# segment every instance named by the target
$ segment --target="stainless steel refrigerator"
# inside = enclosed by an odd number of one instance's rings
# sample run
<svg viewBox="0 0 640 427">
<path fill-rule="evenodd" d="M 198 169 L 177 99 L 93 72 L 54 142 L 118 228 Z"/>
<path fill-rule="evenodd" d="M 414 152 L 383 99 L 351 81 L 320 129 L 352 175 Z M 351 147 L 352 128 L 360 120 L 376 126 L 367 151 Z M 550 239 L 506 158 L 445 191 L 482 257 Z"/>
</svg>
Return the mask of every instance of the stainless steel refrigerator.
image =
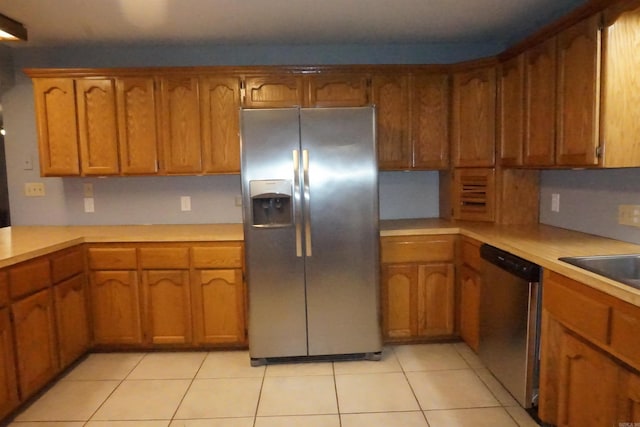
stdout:
<svg viewBox="0 0 640 427">
<path fill-rule="evenodd" d="M 242 185 L 244 230 L 249 306 L 249 345 L 252 364 L 268 363 L 270 359 L 312 356 L 356 355 L 379 360 L 381 348 L 379 321 L 379 241 L 378 190 L 375 136 L 375 109 L 368 108 L 302 108 L 241 110 Z"/>
</svg>

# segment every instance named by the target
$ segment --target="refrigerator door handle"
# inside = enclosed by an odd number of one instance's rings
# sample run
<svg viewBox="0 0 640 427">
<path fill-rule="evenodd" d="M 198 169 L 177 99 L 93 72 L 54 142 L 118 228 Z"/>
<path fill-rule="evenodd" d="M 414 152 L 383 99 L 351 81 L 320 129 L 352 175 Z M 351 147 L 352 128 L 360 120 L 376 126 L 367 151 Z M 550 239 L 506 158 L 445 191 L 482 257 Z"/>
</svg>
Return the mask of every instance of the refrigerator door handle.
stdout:
<svg viewBox="0 0 640 427">
<path fill-rule="evenodd" d="M 300 206 L 300 194 L 301 190 L 300 185 L 300 159 L 298 150 L 292 150 L 294 174 L 294 214 L 295 230 L 296 252 L 296 257 L 302 257 L 302 233 L 301 229 Z"/>
<path fill-rule="evenodd" d="M 310 205 L 310 196 L 309 173 L 309 153 L 306 149 L 302 151 L 303 173 L 304 197 L 305 205 L 304 212 L 306 255 L 308 257 L 312 256 L 311 224 Z"/>
</svg>

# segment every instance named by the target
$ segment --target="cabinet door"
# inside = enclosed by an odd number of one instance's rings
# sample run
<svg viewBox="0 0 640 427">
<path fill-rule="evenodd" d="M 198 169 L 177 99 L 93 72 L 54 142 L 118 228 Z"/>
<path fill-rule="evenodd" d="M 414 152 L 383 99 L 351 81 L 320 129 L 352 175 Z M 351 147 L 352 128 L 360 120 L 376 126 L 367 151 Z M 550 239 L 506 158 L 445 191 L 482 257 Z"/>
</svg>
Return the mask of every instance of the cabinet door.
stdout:
<svg viewBox="0 0 640 427">
<path fill-rule="evenodd" d="M 495 158 L 495 126 L 496 104 L 496 76 L 495 67 L 488 67 L 469 71 L 456 73 L 453 78 L 452 117 L 452 149 L 454 166 L 462 167 L 480 167 L 493 166 Z"/>
<path fill-rule="evenodd" d="M 416 336 L 417 330 L 417 317 L 416 308 L 418 273 L 415 264 L 389 264 L 382 267 L 382 300 L 383 322 L 383 333 L 386 338 L 391 340 L 396 339 L 408 338 Z"/>
<path fill-rule="evenodd" d="M 90 274 L 90 282 L 94 339 L 97 344 L 138 344 L 142 343 L 137 272 L 126 271 L 95 271 Z"/>
<path fill-rule="evenodd" d="M 524 139 L 524 164 L 528 166 L 549 166 L 555 164 L 556 111 L 556 38 L 551 38 L 546 41 L 528 50 L 525 54 L 525 116 Z"/>
<path fill-rule="evenodd" d="M 413 169 L 446 169 L 449 164 L 450 81 L 449 74 L 420 74 L 413 76 L 412 90 L 411 115 L 412 128 L 411 133 L 413 152 Z"/>
<path fill-rule="evenodd" d="M 22 399 L 24 399 L 32 395 L 48 382 L 58 371 L 58 363 L 54 312 L 51 291 L 47 289 L 12 304 L 16 348 L 17 370 Z"/>
<path fill-rule="evenodd" d="M 78 127 L 80 146 L 82 174 L 87 175 L 107 175 L 119 173 L 118 150 L 118 134 L 115 95 L 115 83 L 113 79 L 77 79 L 76 88 L 78 115 Z"/>
<path fill-rule="evenodd" d="M 601 143 L 605 146 L 604 163 L 606 167 L 623 167 L 627 166 L 636 167 L 640 166 L 640 144 L 638 144 L 638 135 L 640 135 L 640 82 L 637 77 L 640 69 L 640 56 L 637 51 L 640 44 L 640 9 L 636 1 L 635 9 L 626 11 L 620 15 L 616 13 L 614 17 L 609 16 L 607 21 L 612 20 L 603 32 L 602 108 L 601 123 Z M 635 4 L 632 2 L 620 3 L 620 7 L 628 7 Z"/>
<path fill-rule="evenodd" d="M 329 74 L 312 75 L 307 77 L 308 102 L 306 104 L 311 107 L 357 107 L 369 105 L 369 79 L 367 75 L 359 74 L 347 75 L 327 73 Z"/>
<path fill-rule="evenodd" d="M 447 263 L 445 264 L 427 264 L 418 266 L 417 291 L 417 336 L 431 336 L 454 335 L 455 322 L 454 264 Z"/>
<path fill-rule="evenodd" d="M 161 118 L 160 123 L 162 130 L 162 168 L 164 173 L 173 174 L 201 173 L 202 169 L 200 111 L 200 107 L 198 95 L 198 79 L 194 77 L 167 76 L 160 79 L 161 89 Z"/>
<path fill-rule="evenodd" d="M 59 284 L 54 287 L 57 327 L 59 343 L 60 364 L 63 368 L 70 365 L 72 362 L 85 353 L 89 346 L 90 341 L 85 284 L 85 274 L 79 274 Z"/>
<path fill-rule="evenodd" d="M 219 270 L 196 270 L 193 284 L 194 300 L 194 314 L 196 341 L 200 344 L 242 344 L 246 342 L 245 308 L 245 291 L 241 269 L 221 269 Z"/>
<path fill-rule="evenodd" d="M 35 101 L 35 105 L 39 144 L 40 169 L 42 176 L 71 176 L 80 174 L 78 139 L 76 120 L 76 99 L 73 79 L 69 78 L 33 78 Z"/>
<path fill-rule="evenodd" d="M 278 75 L 247 77 L 245 80 L 245 96 L 243 102 L 244 107 L 249 108 L 284 108 L 300 106 L 303 104 L 303 85 L 301 76 L 284 74 Z"/>
<path fill-rule="evenodd" d="M 571 27 L 558 35 L 558 105 L 557 120 L 558 132 L 556 144 L 556 164 L 565 166 L 598 165 L 597 149 L 598 145 L 600 60 L 600 15 L 595 15 Z"/>
<path fill-rule="evenodd" d="M 0 420 L 12 410 L 17 407 L 19 400 L 17 386 L 16 370 L 12 329 L 9 317 L 9 309 L 0 309 Z"/>
<path fill-rule="evenodd" d="M 240 173 L 240 165 L 239 116 L 240 100 L 240 79 L 236 77 L 219 77 L 210 76 L 200 78 L 200 88 L 199 95 L 201 104 L 202 124 L 202 144 L 204 168 L 205 173 Z"/>
<path fill-rule="evenodd" d="M 558 381 L 558 427 L 595 427 L 617 425 L 616 420 L 619 368 L 611 359 L 572 335 L 565 332 L 561 338 L 560 361 L 560 369 Z"/>
<path fill-rule="evenodd" d="M 123 174 L 155 174 L 158 170 L 158 147 L 159 143 L 158 132 L 158 111 L 154 79 L 153 77 L 126 77 L 116 79 L 117 110 L 118 118 L 120 166 Z"/>
<path fill-rule="evenodd" d="M 410 168 L 412 162 L 410 134 L 409 76 L 405 74 L 398 75 L 375 75 L 372 79 L 372 90 L 374 102 L 376 109 L 378 156 L 378 164 L 380 169 L 395 170 L 405 170 Z"/>
<path fill-rule="evenodd" d="M 461 272 L 460 323 L 460 333 L 462 338 L 474 351 L 478 352 L 479 342 L 479 315 L 481 288 L 481 279 L 478 273 L 466 265 L 462 265 Z"/>
<path fill-rule="evenodd" d="M 188 270 L 144 270 L 143 275 L 143 289 L 145 324 L 145 335 L 152 344 L 188 344 L 192 342 L 191 319 L 191 302 Z"/>
<path fill-rule="evenodd" d="M 618 408 L 617 425 L 625 425 L 622 423 L 640 423 L 640 376 L 625 369 L 621 369 L 621 377 L 620 402 Z"/>
<path fill-rule="evenodd" d="M 520 55 L 501 64 L 498 75 L 499 93 L 499 109 L 498 113 L 499 131 L 499 140 L 498 155 L 503 166 L 522 166 L 524 106 L 523 100 L 524 82 L 524 55 Z"/>
</svg>

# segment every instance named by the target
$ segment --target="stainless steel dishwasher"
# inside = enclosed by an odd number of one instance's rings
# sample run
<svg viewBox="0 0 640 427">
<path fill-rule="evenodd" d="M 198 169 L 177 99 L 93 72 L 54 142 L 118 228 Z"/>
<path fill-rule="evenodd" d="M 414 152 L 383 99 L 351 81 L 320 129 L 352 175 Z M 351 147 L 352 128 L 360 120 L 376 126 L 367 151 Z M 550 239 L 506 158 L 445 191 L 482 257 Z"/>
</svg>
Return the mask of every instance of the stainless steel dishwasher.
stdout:
<svg viewBox="0 0 640 427">
<path fill-rule="evenodd" d="M 481 257 L 485 260 L 483 264 L 480 312 L 480 335 L 479 356 L 483 363 L 525 409 L 537 406 L 539 375 L 539 340 L 541 295 L 540 274 L 541 270 L 539 266 L 495 247 L 485 244 L 480 247 Z"/>
</svg>

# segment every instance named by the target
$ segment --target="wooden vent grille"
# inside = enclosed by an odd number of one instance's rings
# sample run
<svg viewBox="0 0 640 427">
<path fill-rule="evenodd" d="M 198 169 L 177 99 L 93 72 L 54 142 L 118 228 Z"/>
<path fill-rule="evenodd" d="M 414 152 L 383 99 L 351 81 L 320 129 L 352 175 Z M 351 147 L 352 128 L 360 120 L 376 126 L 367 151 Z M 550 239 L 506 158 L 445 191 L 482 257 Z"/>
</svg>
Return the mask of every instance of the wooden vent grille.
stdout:
<svg viewBox="0 0 640 427">
<path fill-rule="evenodd" d="M 495 177 L 494 169 L 457 169 L 455 172 L 455 186 L 456 202 L 454 205 L 454 218 L 464 220 L 489 221 L 494 221 Z"/>
</svg>

